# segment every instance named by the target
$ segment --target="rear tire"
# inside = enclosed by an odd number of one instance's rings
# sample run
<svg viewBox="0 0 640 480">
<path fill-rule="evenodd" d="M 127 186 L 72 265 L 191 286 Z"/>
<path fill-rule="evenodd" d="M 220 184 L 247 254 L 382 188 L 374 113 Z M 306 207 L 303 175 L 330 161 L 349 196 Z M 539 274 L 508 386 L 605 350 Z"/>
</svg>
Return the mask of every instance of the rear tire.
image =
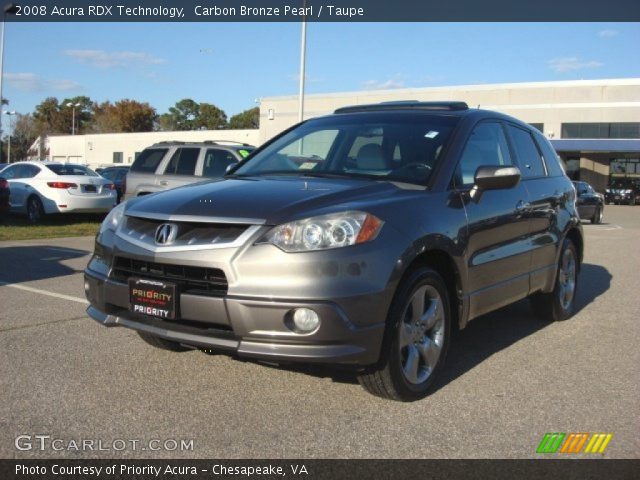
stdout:
<svg viewBox="0 0 640 480">
<path fill-rule="evenodd" d="M 549 293 L 536 293 L 530 297 L 530 304 L 535 315 L 541 319 L 547 321 L 560 321 L 568 319 L 573 315 L 575 308 L 575 303 L 578 279 L 578 273 L 579 267 L 577 251 L 572 241 L 565 238 L 563 245 L 557 269 L 554 290 Z"/>
<path fill-rule="evenodd" d="M 39 197 L 35 196 L 30 196 L 27 202 L 27 216 L 30 223 L 35 224 L 39 223 L 43 218 L 45 214 L 43 205 Z"/>
<path fill-rule="evenodd" d="M 146 332 L 138 331 L 138 334 L 144 342 L 156 348 L 176 352 L 182 352 L 190 350 L 190 349 L 184 346 L 179 343 L 175 342 L 150 334 Z"/>
<path fill-rule="evenodd" d="M 598 206 L 595 211 L 591 219 L 591 223 L 594 224 L 599 224 L 602 222 L 603 216 L 603 211 L 602 207 Z"/>
<path fill-rule="evenodd" d="M 384 398 L 399 401 L 414 401 L 425 397 L 443 367 L 448 349 L 451 327 L 451 319 L 449 299 L 447 289 L 441 275 L 429 268 L 419 268 L 411 273 L 400 285 L 390 308 L 379 362 L 358 375 L 359 382 L 369 393 Z"/>
</svg>

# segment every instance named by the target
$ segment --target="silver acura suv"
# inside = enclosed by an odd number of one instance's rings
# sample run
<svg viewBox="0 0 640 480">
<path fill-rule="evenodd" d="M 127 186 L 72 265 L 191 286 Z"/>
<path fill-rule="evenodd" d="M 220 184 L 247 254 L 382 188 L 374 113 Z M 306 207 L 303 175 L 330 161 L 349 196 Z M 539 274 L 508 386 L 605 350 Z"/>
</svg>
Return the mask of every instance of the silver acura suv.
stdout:
<svg viewBox="0 0 640 480">
<path fill-rule="evenodd" d="M 443 366 L 452 330 L 483 314 L 529 296 L 535 314 L 547 320 L 564 320 L 573 314 L 583 249 L 582 230 L 576 208 L 576 193 L 548 140 L 528 124 L 498 113 L 468 108 L 460 102 L 424 103 L 406 102 L 341 108 L 330 116 L 304 121 L 266 143 L 222 178 L 128 200 L 110 212 L 96 237 L 95 252 L 84 273 L 89 316 L 106 326 L 120 325 L 136 330 L 145 341 L 163 349 L 207 348 L 274 362 L 318 362 L 353 366 L 364 388 L 379 396 L 399 400 L 414 400 L 425 396 Z"/>
<path fill-rule="evenodd" d="M 168 141 L 157 143 L 143 150 L 135 160 L 126 176 L 125 187 L 125 199 L 141 196 L 209 179 L 222 178 L 230 167 L 246 158 L 256 148 L 249 144 L 230 141 L 215 141 L 193 142 Z"/>
</svg>

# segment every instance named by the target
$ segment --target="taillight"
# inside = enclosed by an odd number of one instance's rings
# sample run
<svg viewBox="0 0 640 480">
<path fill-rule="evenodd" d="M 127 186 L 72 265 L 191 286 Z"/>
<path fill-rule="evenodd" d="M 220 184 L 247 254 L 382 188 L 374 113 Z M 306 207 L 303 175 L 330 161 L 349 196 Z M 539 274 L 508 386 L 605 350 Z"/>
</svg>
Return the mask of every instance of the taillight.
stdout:
<svg viewBox="0 0 640 480">
<path fill-rule="evenodd" d="M 52 188 L 61 189 L 77 188 L 77 184 L 73 183 L 65 182 L 48 182 L 47 185 Z"/>
</svg>

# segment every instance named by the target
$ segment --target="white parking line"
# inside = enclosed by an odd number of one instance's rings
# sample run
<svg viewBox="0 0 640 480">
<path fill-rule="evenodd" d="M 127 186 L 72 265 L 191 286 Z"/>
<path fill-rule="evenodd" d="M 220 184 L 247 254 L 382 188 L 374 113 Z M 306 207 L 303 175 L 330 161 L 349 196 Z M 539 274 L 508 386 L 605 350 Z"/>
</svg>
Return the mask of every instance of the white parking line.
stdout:
<svg viewBox="0 0 640 480">
<path fill-rule="evenodd" d="M 4 286 L 30 292 L 62 299 L 72 301 L 79 303 L 86 304 L 90 303 L 86 299 L 52 292 L 23 285 L 18 284 L 14 284 L 0 280 L 0 286 Z"/>
</svg>

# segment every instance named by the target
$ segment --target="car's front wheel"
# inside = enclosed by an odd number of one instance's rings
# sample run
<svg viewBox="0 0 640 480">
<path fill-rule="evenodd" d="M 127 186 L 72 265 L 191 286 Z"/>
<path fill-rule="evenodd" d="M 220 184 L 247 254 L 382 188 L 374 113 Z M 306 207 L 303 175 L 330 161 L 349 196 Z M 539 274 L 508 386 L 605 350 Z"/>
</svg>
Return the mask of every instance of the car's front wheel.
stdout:
<svg viewBox="0 0 640 480">
<path fill-rule="evenodd" d="M 446 287 L 440 275 L 430 268 L 419 268 L 411 273 L 401 284 L 390 309 L 387 328 L 379 363 L 358 375 L 361 385 L 372 394 L 389 399 L 401 401 L 413 401 L 424 397 L 443 366 L 448 348 L 451 324 L 449 301 Z"/>
<path fill-rule="evenodd" d="M 549 293 L 538 293 L 531 296 L 530 301 L 534 314 L 544 320 L 553 321 L 565 320 L 571 317 L 574 313 L 578 278 L 579 262 L 576 248 L 571 240 L 565 239 L 563 245 L 557 270 L 554 290 Z"/>
</svg>

